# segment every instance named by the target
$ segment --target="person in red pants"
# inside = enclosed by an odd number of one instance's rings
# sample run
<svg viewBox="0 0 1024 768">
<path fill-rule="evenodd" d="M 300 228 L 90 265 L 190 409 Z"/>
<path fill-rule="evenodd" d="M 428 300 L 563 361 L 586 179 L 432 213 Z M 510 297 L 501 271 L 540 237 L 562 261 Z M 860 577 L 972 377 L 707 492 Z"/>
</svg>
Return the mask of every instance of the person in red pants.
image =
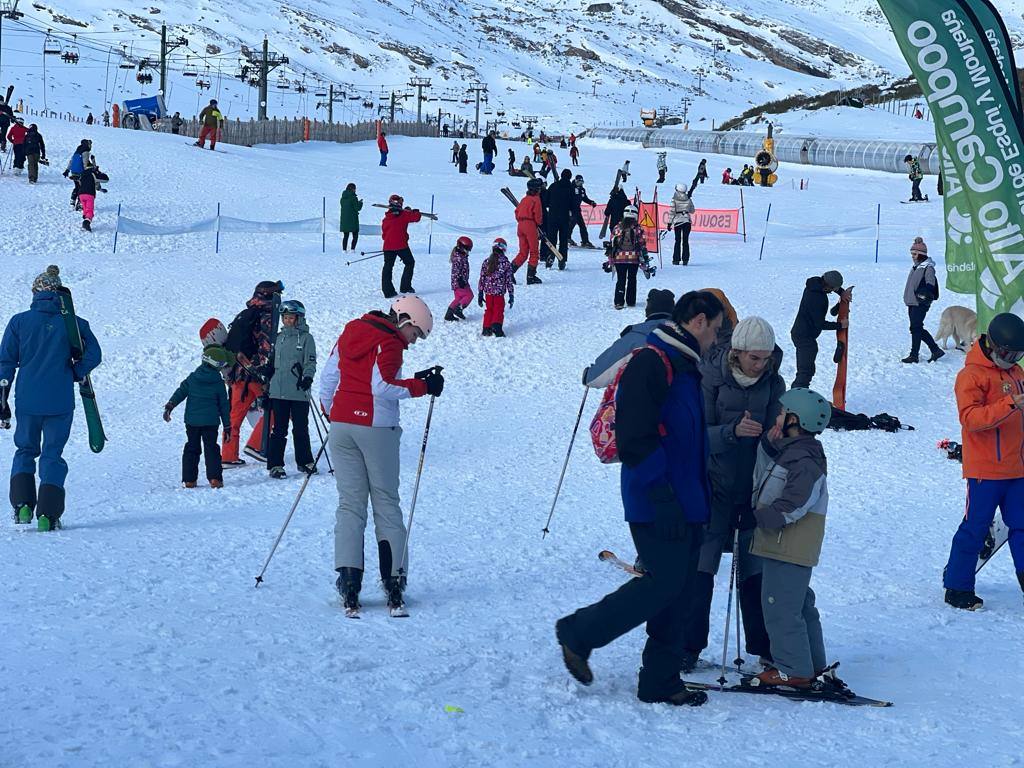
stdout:
<svg viewBox="0 0 1024 768">
<path fill-rule="evenodd" d="M 539 179 L 530 179 L 527 183 L 527 194 L 520 202 L 515 211 L 519 244 L 519 251 L 512 265 L 512 273 L 516 272 L 528 259 L 527 285 L 538 284 L 542 282 L 536 273 L 539 260 L 539 237 L 538 232 L 543 223 L 543 208 L 540 196 L 543 182 Z"/>
<path fill-rule="evenodd" d="M 491 256 L 482 264 L 478 290 L 478 305 L 485 308 L 483 320 L 482 336 L 505 337 L 503 329 L 505 302 L 505 293 L 509 295 L 509 307 L 513 307 L 515 282 L 512 267 L 506 255 L 507 243 L 503 238 L 498 238 L 493 242 Z"/>
<path fill-rule="evenodd" d="M 270 378 L 269 362 L 271 357 L 272 307 L 274 295 L 283 292 L 284 286 L 281 281 L 262 281 L 257 286 L 245 309 L 237 315 L 230 325 L 225 347 L 236 355 L 238 361 L 226 378 L 230 391 L 230 434 L 225 433 L 222 448 L 222 464 L 226 467 L 245 465 L 245 460 L 239 457 L 240 427 L 255 400 L 263 395 L 265 381 Z M 266 461 L 262 437 L 262 417 L 253 430 L 244 452 L 258 461 Z"/>
<path fill-rule="evenodd" d="M 224 118 L 218 107 L 218 103 L 216 99 L 211 99 L 210 103 L 200 113 L 198 117 L 201 126 L 198 138 L 195 144 L 201 148 L 205 147 L 206 138 L 210 137 L 210 150 L 214 150 L 217 141 L 219 128 Z"/>
</svg>

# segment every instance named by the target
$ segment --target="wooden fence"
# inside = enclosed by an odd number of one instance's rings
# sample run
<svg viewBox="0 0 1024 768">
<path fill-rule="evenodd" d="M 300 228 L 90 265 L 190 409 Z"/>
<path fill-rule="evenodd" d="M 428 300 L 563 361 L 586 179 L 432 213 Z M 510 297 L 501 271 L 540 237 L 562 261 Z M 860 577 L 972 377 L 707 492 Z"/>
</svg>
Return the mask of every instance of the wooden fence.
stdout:
<svg viewBox="0 0 1024 768">
<path fill-rule="evenodd" d="M 290 119 L 272 119 L 263 121 L 250 120 L 228 120 L 224 122 L 218 141 L 229 144 L 249 146 L 257 144 L 286 144 L 307 141 L 321 141 L 345 143 L 376 139 L 376 125 L 373 121 L 354 124 L 331 123 L 300 118 Z M 435 137 L 439 134 L 436 125 L 412 122 L 384 123 L 384 132 L 389 135 L 420 137 Z M 197 120 L 185 120 L 180 129 L 179 134 L 197 138 L 199 134 L 200 124 Z M 162 132 L 170 132 L 170 120 L 162 120 L 156 129 Z"/>
</svg>

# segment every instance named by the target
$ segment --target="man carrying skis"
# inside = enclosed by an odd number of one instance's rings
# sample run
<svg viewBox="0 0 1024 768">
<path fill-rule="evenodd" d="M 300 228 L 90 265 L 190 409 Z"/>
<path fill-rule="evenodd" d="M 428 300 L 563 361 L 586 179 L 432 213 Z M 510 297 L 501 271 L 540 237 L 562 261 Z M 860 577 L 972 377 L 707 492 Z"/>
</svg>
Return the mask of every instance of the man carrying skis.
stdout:
<svg viewBox="0 0 1024 768">
<path fill-rule="evenodd" d="M 582 212 L 581 206 L 585 203 L 591 206 L 591 208 L 596 207 L 596 202 L 588 197 L 584 184 L 584 178 L 580 175 L 576 175 L 573 181 L 573 194 L 572 223 L 570 227 L 570 235 L 577 225 L 580 231 L 581 238 L 579 247 L 588 248 L 596 247 L 591 243 L 585 221 Z"/>
<path fill-rule="evenodd" d="M 3 97 L 0 95 L 0 153 L 5 153 L 7 150 L 7 134 L 14 117 L 13 110 Z"/>
<path fill-rule="evenodd" d="M 216 99 L 211 99 L 208 105 L 199 114 L 198 119 L 201 124 L 199 135 L 195 145 L 201 148 L 205 148 L 206 137 L 210 137 L 210 150 L 214 150 L 218 137 L 219 130 L 224 118 L 218 107 L 218 103 Z"/>
<path fill-rule="evenodd" d="M 368 501 L 372 502 L 381 576 L 391 615 L 405 615 L 403 593 L 408 572 L 407 533 L 399 498 L 399 459 L 402 430 L 399 424 L 399 401 L 411 397 L 438 396 L 443 392 L 444 378 L 436 367 L 422 371 L 407 379 L 402 378 L 403 351 L 432 332 L 433 320 L 428 307 L 419 297 L 407 296 L 394 301 L 388 313 L 372 311 L 348 323 L 339 337 L 322 372 L 319 395 L 320 405 L 330 418 L 328 442 L 339 496 L 335 529 L 335 569 L 338 574 L 336 584 L 348 616 L 357 616 L 364 568 L 364 539 Z"/>
<path fill-rule="evenodd" d="M 558 253 L 550 253 L 547 257 L 548 266 L 557 258 L 559 270 L 564 270 L 567 259 L 569 235 L 572 229 L 575 195 L 572 184 L 572 172 L 564 168 L 560 177 L 547 189 L 545 224 L 547 237 L 558 249 Z"/>
<path fill-rule="evenodd" d="M 904 157 L 904 162 L 908 168 L 908 176 L 912 183 L 912 192 L 910 202 L 916 202 L 925 200 L 920 190 L 920 185 L 924 175 L 918 158 L 908 154 Z"/>
<path fill-rule="evenodd" d="M 245 309 L 237 315 L 230 325 L 225 348 L 236 355 L 237 361 L 226 377 L 230 392 L 231 409 L 230 418 L 230 434 L 225 433 L 222 445 L 222 462 L 225 467 L 234 467 L 246 464 L 239 456 L 240 431 L 241 425 L 254 402 L 264 394 L 264 389 L 273 372 L 269 365 L 271 356 L 272 310 L 274 295 L 284 292 L 283 282 L 266 280 L 258 283 Z M 262 444 L 263 422 L 262 416 L 255 426 L 245 449 L 245 454 L 259 461 L 266 461 L 265 448 Z"/>
<path fill-rule="evenodd" d="M 817 340 L 823 330 L 836 330 L 842 327 L 846 327 L 847 321 L 827 321 L 828 293 L 843 294 L 843 277 L 838 271 L 830 270 L 819 277 L 815 276 L 807 279 L 797 314 L 791 329 L 791 338 L 796 351 L 796 375 L 790 388 L 809 388 L 816 369 L 816 358 L 818 351 Z M 838 315 L 838 304 L 830 310 L 833 316 Z"/>
<path fill-rule="evenodd" d="M 998 506 L 1009 532 L 1008 542 L 1018 581 L 1024 590 L 1024 414 L 1024 372 L 1019 364 L 1024 357 L 1024 320 L 1012 313 L 1002 313 L 992 319 L 987 330 L 974 344 L 967 356 L 965 365 L 956 378 L 955 391 L 962 430 L 962 453 L 963 475 L 967 482 L 967 511 L 952 541 L 950 554 L 943 576 L 946 603 L 954 607 L 973 611 L 983 605 L 983 600 L 975 594 L 975 576 L 978 560 Z"/>
<path fill-rule="evenodd" d="M 615 437 L 622 464 L 621 491 L 626 520 L 646 575 L 629 581 L 597 603 L 557 620 L 556 633 L 567 669 L 581 684 L 590 685 L 594 678 L 588 663 L 590 654 L 645 622 L 648 636 L 642 659 L 637 696 L 642 702 L 697 706 L 707 702 L 706 693 L 688 689 L 680 677 L 687 596 L 695 577 L 704 523 L 709 519 L 711 493 L 708 478 L 708 445 L 698 367 L 702 353 L 713 344 L 722 321 L 723 305 L 710 293 L 695 291 L 683 295 L 673 308 L 672 319 L 651 333 L 646 346 L 628 361 L 617 386 Z"/>
<path fill-rule="evenodd" d="M 26 133 L 24 141 L 24 150 L 28 165 L 28 181 L 33 184 L 37 183 L 39 167 L 39 163 L 46 163 L 46 149 L 44 140 L 38 130 L 38 126 L 33 123 L 29 127 Z"/>
<path fill-rule="evenodd" d="M 408 225 L 422 220 L 420 210 L 404 207 L 404 198 L 394 193 L 390 198 L 381 224 L 383 245 L 382 291 L 386 299 L 391 299 L 397 296 L 399 292 L 395 290 L 393 283 L 393 270 L 396 260 L 400 259 L 404 265 L 400 283 L 400 292 L 404 294 L 415 293 L 412 283 L 415 264 L 415 260 L 409 246 Z"/>
<path fill-rule="evenodd" d="M 32 284 L 33 299 L 30 310 L 11 317 L 0 343 L 0 424 L 10 425 L 10 404 L 11 382 L 16 379 L 15 417 L 16 427 L 14 438 L 16 449 L 11 470 L 10 497 L 16 523 L 29 524 L 35 513 L 40 531 L 49 531 L 60 527 L 60 519 L 65 507 L 65 480 L 69 469 L 61 454 L 69 437 L 74 414 L 74 383 L 82 380 L 102 362 L 101 349 L 87 321 L 76 318 L 84 349 L 80 357 L 72 346 L 65 323 L 61 320 L 61 302 L 57 290 L 62 286 L 58 267 L 51 265 Z M 35 474 L 37 458 L 39 462 L 39 485 L 37 494 Z"/>
<path fill-rule="evenodd" d="M 527 183 L 527 192 L 515 209 L 519 250 L 513 262 L 513 274 L 528 260 L 527 285 L 540 284 L 542 280 L 536 275 L 539 261 L 539 231 L 543 224 L 543 207 L 540 195 L 544 182 L 538 178 L 531 178 Z"/>
</svg>

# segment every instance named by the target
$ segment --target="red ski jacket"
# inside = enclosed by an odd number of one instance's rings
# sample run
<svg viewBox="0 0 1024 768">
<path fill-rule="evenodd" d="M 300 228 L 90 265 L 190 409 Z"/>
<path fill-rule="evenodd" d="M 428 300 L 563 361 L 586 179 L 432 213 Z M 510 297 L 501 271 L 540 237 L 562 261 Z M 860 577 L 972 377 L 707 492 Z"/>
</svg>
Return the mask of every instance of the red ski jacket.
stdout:
<svg viewBox="0 0 1024 768">
<path fill-rule="evenodd" d="M 15 145 L 19 145 L 23 144 L 27 130 L 24 126 L 18 123 L 13 123 L 8 133 L 7 139 Z"/>
<path fill-rule="evenodd" d="M 528 194 L 520 201 L 515 210 L 515 214 L 517 222 L 534 222 L 538 227 L 542 225 L 543 221 L 543 213 L 541 201 L 539 195 L 532 195 Z"/>
<path fill-rule="evenodd" d="M 427 395 L 426 381 L 419 379 L 400 379 L 404 352 L 408 345 L 388 316 L 380 312 L 370 312 L 362 317 L 347 323 L 330 356 L 321 377 L 320 399 L 323 406 L 329 409 L 330 421 L 377 427 L 399 427 L 399 400 Z"/>
<path fill-rule="evenodd" d="M 389 210 L 385 213 L 381 225 L 384 251 L 395 251 L 407 248 L 409 239 L 407 226 L 411 223 L 418 223 L 421 219 L 420 210 L 406 209 L 397 214 Z"/>
<path fill-rule="evenodd" d="M 377 138 L 377 144 L 379 151 L 384 152 L 388 152 L 388 145 L 385 136 L 380 133 Z"/>
</svg>

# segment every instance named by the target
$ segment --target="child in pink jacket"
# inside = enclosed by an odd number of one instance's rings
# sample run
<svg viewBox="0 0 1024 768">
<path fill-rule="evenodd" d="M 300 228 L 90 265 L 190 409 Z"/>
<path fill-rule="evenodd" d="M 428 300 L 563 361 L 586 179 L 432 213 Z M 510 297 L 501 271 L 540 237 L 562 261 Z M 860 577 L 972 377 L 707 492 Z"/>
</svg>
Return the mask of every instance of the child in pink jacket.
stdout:
<svg viewBox="0 0 1024 768">
<path fill-rule="evenodd" d="M 506 254 L 507 242 L 501 237 L 494 239 L 491 255 L 482 264 L 478 290 L 478 304 L 482 307 L 486 306 L 483 321 L 482 335 L 504 337 L 503 327 L 506 292 L 509 297 L 508 306 L 512 307 L 514 303 L 514 291 L 515 281 L 511 265 Z"/>
<path fill-rule="evenodd" d="M 448 308 L 444 320 L 450 321 L 466 320 L 463 310 L 473 301 L 473 293 L 469 286 L 469 262 L 468 257 L 474 243 L 468 236 L 460 236 L 450 255 L 451 269 L 451 287 L 455 296 Z"/>
</svg>

